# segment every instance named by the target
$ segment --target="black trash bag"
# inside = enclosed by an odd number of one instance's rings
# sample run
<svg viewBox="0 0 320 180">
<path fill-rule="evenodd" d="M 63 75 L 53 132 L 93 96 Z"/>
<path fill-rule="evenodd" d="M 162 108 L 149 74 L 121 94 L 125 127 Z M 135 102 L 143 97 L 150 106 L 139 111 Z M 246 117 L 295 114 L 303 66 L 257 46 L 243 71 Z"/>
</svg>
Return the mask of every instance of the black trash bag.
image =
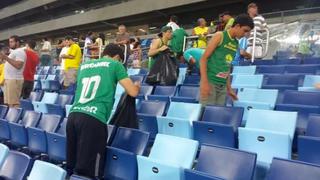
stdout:
<svg viewBox="0 0 320 180">
<path fill-rule="evenodd" d="M 138 129 L 138 123 L 136 109 L 136 98 L 134 97 L 129 96 L 128 94 L 124 93 L 121 97 L 117 106 L 117 108 L 111 120 L 110 119 L 110 124 L 115 126 L 118 127 L 122 127 Z"/>
<path fill-rule="evenodd" d="M 152 85 L 171 86 L 175 86 L 179 75 L 179 70 L 176 58 L 174 56 L 170 51 L 166 51 L 161 53 L 155 58 L 155 62 L 148 75 L 147 74 L 146 82 L 147 84 Z"/>
</svg>

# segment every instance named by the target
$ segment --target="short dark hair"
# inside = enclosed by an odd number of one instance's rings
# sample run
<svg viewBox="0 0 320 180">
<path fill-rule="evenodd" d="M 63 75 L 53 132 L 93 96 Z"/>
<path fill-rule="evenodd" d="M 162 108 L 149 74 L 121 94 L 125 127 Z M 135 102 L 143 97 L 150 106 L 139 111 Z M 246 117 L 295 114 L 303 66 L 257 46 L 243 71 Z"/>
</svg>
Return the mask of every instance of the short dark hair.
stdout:
<svg viewBox="0 0 320 180">
<path fill-rule="evenodd" d="M 15 42 L 19 42 L 20 44 L 20 37 L 16 35 L 12 35 L 12 37 L 11 35 L 9 39 L 14 39 Z"/>
<path fill-rule="evenodd" d="M 103 52 L 103 56 L 107 56 L 105 55 L 112 57 L 117 56 L 115 55 L 119 55 L 122 60 L 124 59 L 124 50 L 117 45 L 113 43 L 109 43 L 111 44 L 108 44 L 105 48 Z"/>
<path fill-rule="evenodd" d="M 28 43 L 28 45 L 31 49 L 35 49 L 36 45 L 36 41 L 32 40 L 28 40 L 26 43 L 27 45 Z"/>
<path fill-rule="evenodd" d="M 245 14 L 240 14 L 242 15 L 237 16 L 235 19 L 234 23 L 232 27 L 236 26 L 238 24 L 241 26 L 248 26 L 252 29 L 254 28 L 254 24 L 253 20 L 249 15 Z"/>
<path fill-rule="evenodd" d="M 177 23 L 178 23 L 179 18 L 175 15 L 172 15 L 170 18 L 171 21 Z"/>
<path fill-rule="evenodd" d="M 73 37 L 70 35 L 69 35 L 65 37 L 65 40 L 72 40 L 73 42 Z"/>
<path fill-rule="evenodd" d="M 48 41 L 48 38 L 46 37 L 44 37 L 43 40 Z"/>
</svg>

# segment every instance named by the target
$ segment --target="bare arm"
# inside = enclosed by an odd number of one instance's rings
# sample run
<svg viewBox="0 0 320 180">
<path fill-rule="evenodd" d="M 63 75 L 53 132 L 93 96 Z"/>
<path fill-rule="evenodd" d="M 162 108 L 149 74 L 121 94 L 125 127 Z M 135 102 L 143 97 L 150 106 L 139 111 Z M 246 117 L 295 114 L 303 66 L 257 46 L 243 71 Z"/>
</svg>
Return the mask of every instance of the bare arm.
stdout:
<svg viewBox="0 0 320 180">
<path fill-rule="evenodd" d="M 76 57 L 72 55 L 63 54 L 65 55 L 61 55 L 61 58 L 66 59 L 74 59 Z"/>
<path fill-rule="evenodd" d="M 157 39 L 153 40 L 153 41 L 150 47 L 148 54 L 149 57 L 152 57 L 163 51 L 167 49 L 169 47 L 165 46 L 165 45 L 160 48 L 159 47 L 161 42 L 160 39 Z"/>
<path fill-rule="evenodd" d="M 251 57 L 252 57 L 250 53 L 248 53 L 244 50 L 241 49 L 240 51 L 240 55 L 244 57 L 246 59 L 251 59 Z"/>
<path fill-rule="evenodd" d="M 25 62 L 14 60 L 16 59 L 12 59 L 7 56 L 6 57 L 4 54 L 3 59 L 9 63 L 11 65 L 17 69 L 21 69 L 23 67 L 24 63 Z"/>
<path fill-rule="evenodd" d="M 119 81 L 120 85 L 124 88 L 128 95 L 133 96 L 131 97 L 136 97 L 139 93 L 140 89 L 140 85 L 138 84 L 139 85 L 134 84 L 130 78 L 126 78 L 124 79 Z"/>
<path fill-rule="evenodd" d="M 193 28 L 192 34 L 193 36 L 197 35 L 194 29 Z"/>
</svg>

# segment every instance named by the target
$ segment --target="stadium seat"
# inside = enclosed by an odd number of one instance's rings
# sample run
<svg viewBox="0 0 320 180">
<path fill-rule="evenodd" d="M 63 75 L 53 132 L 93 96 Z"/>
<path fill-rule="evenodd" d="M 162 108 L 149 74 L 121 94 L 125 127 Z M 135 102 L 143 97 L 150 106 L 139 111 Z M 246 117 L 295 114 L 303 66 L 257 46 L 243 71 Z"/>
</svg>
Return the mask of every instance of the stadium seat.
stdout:
<svg viewBox="0 0 320 180">
<path fill-rule="evenodd" d="M 185 79 L 187 72 L 187 67 L 180 67 L 179 70 L 179 74 L 176 85 L 179 86 L 177 85 L 182 85 Z"/>
<path fill-rule="evenodd" d="M 48 113 L 47 103 L 48 104 L 52 104 L 56 103 L 57 100 L 59 96 L 59 94 L 55 93 L 53 93 L 45 92 L 43 97 L 41 101 L 40 102 L 34 101 L 32 102 L 34 107 L 34 110 L 38 112 L 47 113 Z"/>
<path fill-rule="evenodd" d="M 320 92 L 320 90 L 317 90 L 315 87 L 316 84 L 319 83 L 320 83 L 320 76 L 312 75 L 306 75 L 304 79 L 303 86 L 298 88 L 299 91 L 311 91 Z"/>
<path fill-rule="evenodd" d="M 263 80 L 263 75 L 234 75 L 232 81 L 232 88 L 236 89 L 237 88 L 261 88 L 261 87 Z"/>
<path fill-rule="evenodd" d="M 139 94 L 137 98 L 140 99 L 144 100 L 147 99 L 147 96 L 151 95 L 153 91 L 154 87 L 152 86 L 144 85 L 143 84 L 140 88 Z"/>
<path fill-rule="evenodd" d="M 119 179 L 128 180 L 136 180 L 138 175 L 137 160 L 136 154 L 123 150 L 112 147 L 107 147 L 106 152 L 106 160 L 105 171 L 104 176 L 105 174 L 105 179 L 116 180 L 121 180 Z"/>
<path fill-rule="evenodd" d="M 60 126 L 56 133 L 52 132 L 46 132 L 47 149 L 47 153 L 50 159 L 58 162 L 62 162 L 66 161 L 66 131 L 67 119 L 65 118 L 60 125 Z"/>
<path fill-rule="evenodd" d="M 42 180 L 46 179 L 55 180 L 65 180 L 67 174 L 65 170 L 53 164 L 51 164 L 47 162 L 37 160 L 35 161 L 29 176 L 28 175 L 28 179 L 33 180 Z"/>
<path fill-rule="evenodd" d="M 125 150 L 133 153 L 139 155 L 144 155 L 145 152 L 148 144 L 149 138 L 149 133 L 134 129 L 119 127 L 113 139 L 111 146 L 116 148 Z"/>
<path fill-rule="evenodd" d="M 148 179 L 157 180 L 169 179 L 172 180 L 180 180 L 183 175 L 182 168 L 191 169 L 198 150 L 198 142 L 193 140 L 177 137 L 161 134 L 157 134 L 153 147 L 150 152 L 149 157 L 137 156 L 138 166 L 138 180 L 144 180 Z"/>
<path fill-rule="evenodd" d="M 150 133 L 150 139 L 154 139 L 157 133 L 158 133 L 157 116 L 161 116 L 164 115 L 166 109 L 167 103 L 168 102 L 160 101 L 142 101 L 140 105 L 140 107 L 137 112 L 137 114 L 139 122 L 139 129 Z"/>
<path fill-rule="evenodd" d="M 46 153 L 47 151 L 47 141 L 45 132 L 55 132 L 57 129 L 59 125 L 61 118 L 60 116 L 56 115 L 43 114 L 39 123 L 36 128 L 32 127 L 28 127 L 27 129 L 28 137 L 28 149 L 33 152 L 36 153 Z"/>
<path fill-rule="evenodd" d="M 109 146 L 111 144 L 115 134 L 117 130 L 118 129 L 114 126 L 109 124 L 107 126 L 108 131 L 107 144 Z"/>
<path fill-rule="evenodd" d="M 162 134 L 166 134 L 176 136 L 192 139 L 193 135 L 192 124 L 193 121 L 195 121 L 199 120 L 201 111 L 201 105 L 199 104 L 184 103 L 178 102 L 171 102 L 169 108 L 168 112 L 166 116 L 157 116 L 158 132 Z"/>
<path fill-rule="evenodd" d="M 65 94 L 74 95 L 76 91 L 76 84 L 72 84 L 66 89 L 60 90 L 59 93 L 61 94 Z"/>
<path fill-rule="evenodd" d="M 320 64 L 320 59 L 318 58 L 307 58 L 303 59 L 303 64 Z"/>
<path fill-rule="evenodd" d="M 65 117 L 66 116 L 65 107 L 67 105 L 71 105 L 73 101 L 74 96 L 72 95 L 70 95 L 60 94 L 57 99 L 55 103 L 53 104 L 45 104 L 47 112 L 41 112 L 44 113 L 60 115 L 61 117 Z"/>
<path fill-rule="evenodd" d="M 305 135 L 307 136 L 320 137 L 320 115 L 318 114 L 310 114 L 308 118 L 308 123 L 306 129 Z"/>
<path fill-rule="evenodd" d="M 0 119 L 4 119 L 6 115 L 8 110 L 8 106 L 2 105 L 0 105 Z"/>
<path fill-rule="evenodd" d="M 10 143 L 16 146 L 27 146 L 28 144 L 27 132 L 26 128 L 31 127 L 36 127 L 41 117 L 41 113 L 40 113 L 33 111 L 25 111 L 22 118 L 21 122 L 17 123 L 11 122 L 9 124 L 10 132 L 11 136 Z"/>
<path fill-rule="evenodd" d="M 10 138 L 10 132 L 9 123 L 17 123 L 19 120 L 22 114 L 22 109 L 20 108 L 9 108 L 7 113 L 6 116 L 2 119 L 0 119 L 0 139 L 3 140 L 9 140 Z"/>
<path fill-rule="evenodd" d="M 238 128 L 241 124 L 243 113 L 243 108 L 235 107 L 236 108 L 230 107 L 208 106 L 206 106 L 201 121 L 193 121 L 194 139 L 199 141 L 200 144 L 208 144 L 224 146 L 229 147 L 236 147 L 236 140 Z"/>
<path fill-rule="evenodd" d="M 138 75 L 140 73 L 140 69 L 136 69 L 130 68 L 127 70 L 127 74 L 130 76 L 134 75 Z"/>
<path fill-rule="evenodd" d="M 200 172 L 193 170 L 185 169 L 184 172 L 184 180 L 225 180 L 217 177 L 215 177 L 211 176 L 205 173 Z"/>
<path fill-rule="evenodd" d="M 285 66 L 258 66 L 257 69 L 257 74 L 283 74 L 285 71 Z"/>
<path fill-rule="evenodd" d="M 141 85 L 144 81 L 145 77 L 144 75 L 131 75 L 130 78 L 133 82 L 139 82 Z"/>
<path fill-rule="evenodd" d="M 180 86 L 176 95 L 172 97 L 171 96 L 171 101 L 179 102 L 194 103 L 198 103 L 199 101 L 200 92 L 199 87 L 187 86 Z"/>
<path fill-rule="evenodd" d="M 253 63 L 253 65 L 275 65 L 275 60 L 255 60 Z"/>
<path fill-rule="evenodd" d="M 320 176 L 320 166 L 315 165 L 301 162 L 277 158 L 274 158 L 271 165 L 268 175 L 266 180 L 318 180 Z"/>
<path fill-rule="evenodd" d="M 46 77 L 47 78 L 40 81 L 41 83 L 41 89 L 45 91 L 59 91 L 61 89 L 61 85 L 59 79 L 57 75 L 49 75 Z"/>
<path fill-rule="evenodd" d="M 256 164 L 257 154 L 241 151 L 236 149 L 220 147 L 218 146 L 202 145 L 199 153 L 198 162 L 195 167 L 195 170 L 217 177 L 228 180 L 252 180 Z"/>
<path fill-rule="evenodd" d="M 71 180 L 92 180 L 92 178 L 90 178 L 82 176 L 76 175 L 75 174 L 71 176 L 70 179 Z"/>
<path fill-rule="evenodd" d="M 4 144 L 0 144 L 0 169 L 5 161 L 5 159 L 6 159 L 9 152 L 9 148 L 5 145 Z"/>
<path fill-rule="evenodd" d="M 318 69 L 318 67 L 314 65 L 296 65 L 294 66 L 286 66 L 286 68 L 285 72 L 289 74 L 316 74 Z"/>
<path fill-rule="evenodd" d="M 276 60 L 275 63 L 277 65 L 297 65 L 301 64 L 301 60 L 299 59 L 283 59 L 279 60 Z"/>
<path fill-rule="evenodd" d="M 233 68 L 232 75 L 254 75 L 256 71 L 256 68 L 258 67 L 254 66 L 234 66 Z"/>
<path fill-rule="evenodd" d="M 184 80 L 183 85 L 197 85 L 197 87 L 200 83 L 200 76 L 198 75 L 186 75 Z"/>
<path fill-rule="evenodd" d="M 66 118 L 67 117 L 68 117 L 69 114 L 72 107 L 72 105 L 65 105 Z"/>
<path fill-rule="evenodd" d="M 234 103 L 233 103 L 235 107 L 243 107 L 245 111 L 244 110 L 243 122 L 244 126 L 247 119 L 248 113 L 251 109 L 259 109 L 274 110 L 278 95 L 278 90 L 274 90 L 254 89 L 242 88 L 238 90 L 238 101 L 234 101 Z"/>
<path fill-rule="evenodd" d="M 152 100 L 169 101 L 170 99 L 170 97 L 174 96 L 176 91 L 176 87 L 174 86 L 156 86 L 153 94 L 148 96 L 148 100 Z"/>
<path fill-rule="evenodd" d="M 265 75 L 264 78 L 262 86 L 263 89 L 277 89 L 282 91 L 285 90 L 297 90 L 299 82 L 300 76 L 298 75 L 291 75 L 281 74 L 279 75 Z"/>
<path fill-rule="evenodd" d="M 319 165 L 320 167 L 320 153 L 319 155 L 320 149 L 320 137 L 304 136 L 299 136 L 298 139 L 298 159 L 301 161 Z"/>
<path fill-rule="evenodd" d="M 32 102 L 35 101 L 40 101 L 43 95 L 43 93 L 41 92 L 31 92 L 30 97 L 27 99 L 21 99 L 20 102 L 20 107 L 25 110 L 34 110 L 34 108 Z"/>
<path fill-rule="evenodd" d="M 32 164 L 32 159 L 27 155 L 20 152 L 14 151 L 10 151 L 7 156 L 7 157 L 0 170 L 0 177 L 5 179 L 6 180 L 25 180 L 30 170 L 31 162 Z"/>
</svg>

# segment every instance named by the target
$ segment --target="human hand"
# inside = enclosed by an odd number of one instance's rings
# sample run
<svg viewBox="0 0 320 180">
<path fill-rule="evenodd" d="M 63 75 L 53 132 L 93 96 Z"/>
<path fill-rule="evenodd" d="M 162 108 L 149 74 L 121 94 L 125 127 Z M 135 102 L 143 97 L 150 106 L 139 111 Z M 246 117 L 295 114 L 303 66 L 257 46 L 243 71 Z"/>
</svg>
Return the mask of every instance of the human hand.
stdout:
<svg viewBox="0 0 320 180">
<path fill-rule="evenodd" d="M 232 99 L 233 101 L 237 101 L 238 99 L 238 97 L 236 93 L 231 89 L 232 90 L 228 90 L 228 94 Z"/>
<path fill-rule="evenodd" d="M 209 83 L 210 82 L 205 81 L 201 81 L 200 84 L 200 94 L 202 99 L 207 99 L 208 97 L 209 96 L 210 96 L 212 89 Z"/>
<path fill-rule="evenodd" d="M 168 46 L 165 45 L 160 48 L 159 49 L 160 52 L 162 52 L 168 49 Z"/>
</svg>

